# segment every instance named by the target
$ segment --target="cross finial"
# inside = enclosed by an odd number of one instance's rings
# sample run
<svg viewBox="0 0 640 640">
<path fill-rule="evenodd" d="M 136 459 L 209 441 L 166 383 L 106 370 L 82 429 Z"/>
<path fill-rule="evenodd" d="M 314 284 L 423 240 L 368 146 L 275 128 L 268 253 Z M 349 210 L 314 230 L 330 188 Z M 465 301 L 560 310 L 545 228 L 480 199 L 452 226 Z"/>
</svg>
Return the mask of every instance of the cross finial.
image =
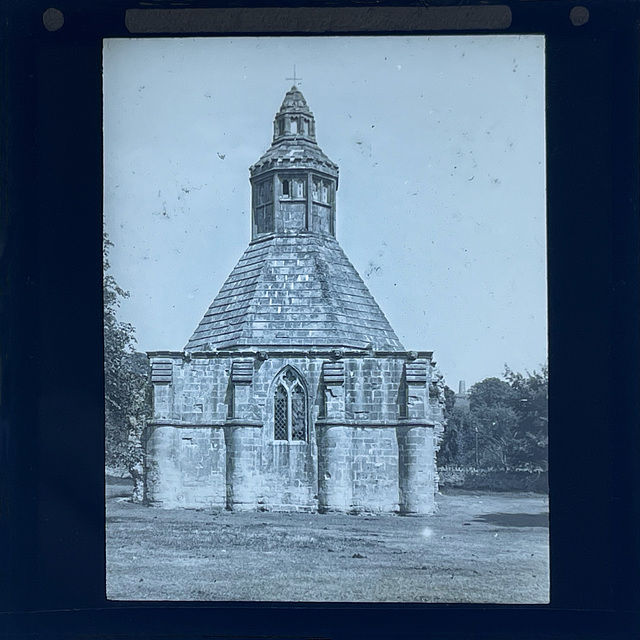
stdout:
<svg viewBox="0 0 640 640">
<path fill-rule="evenodd" d="M 296 86 L 301 83 L 302 79 L 297 77 L 296 74 L 296 66 L 294 63 L 293 68 L 294 72 L 293 73 L 293 77 L 289 77 L 285 79 L 293 81 L 294 86 Z"/>
</svg>

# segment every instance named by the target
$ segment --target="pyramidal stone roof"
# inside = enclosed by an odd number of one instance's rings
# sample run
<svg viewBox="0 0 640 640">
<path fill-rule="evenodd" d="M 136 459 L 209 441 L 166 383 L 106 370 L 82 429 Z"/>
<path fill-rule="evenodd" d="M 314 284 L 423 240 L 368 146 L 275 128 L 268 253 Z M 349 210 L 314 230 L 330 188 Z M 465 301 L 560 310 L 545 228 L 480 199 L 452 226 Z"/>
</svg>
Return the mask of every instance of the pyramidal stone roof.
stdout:
<svg viewBox="0 0 640 640">
<path fill-rule="evenodd" d="M 254 237 L 211 305 L 185 347 L 188 352 L 251 349 L 344 348 L 383 351 L 405 351 L 403 347 L 377 303 L 335 239 L 332 225 L 309 222 L 314 215 L 328 219 L 335 211 L 332 203 L 314 204 L 309 193 L 295 203 L 288 191 L 274 196 L 271 212 L 273 223 L 266 232 Z M 314 175 L 323 175 L 337 187 L 338 168 L 322 151 L 316 142 L 313 115 L 299 89 L 294 86 L 286 95 L 274 122 L 274 135 L 271 147 L 250 170 L 253 184 L 268 180 L 278 188 L 278 180 L 300 177 L 310 185 Z"/>
<path fill-rule="evenodd" d="M 274 347 L 340 347 L 386 351 L 404 351 L 403 347 L 377 303 L 333 236 L 308 235 L 293 237 L 273 237 L 249 246 L 226 281 L 186 346 L 185 351 L 202 351 Z"/>
</svg>

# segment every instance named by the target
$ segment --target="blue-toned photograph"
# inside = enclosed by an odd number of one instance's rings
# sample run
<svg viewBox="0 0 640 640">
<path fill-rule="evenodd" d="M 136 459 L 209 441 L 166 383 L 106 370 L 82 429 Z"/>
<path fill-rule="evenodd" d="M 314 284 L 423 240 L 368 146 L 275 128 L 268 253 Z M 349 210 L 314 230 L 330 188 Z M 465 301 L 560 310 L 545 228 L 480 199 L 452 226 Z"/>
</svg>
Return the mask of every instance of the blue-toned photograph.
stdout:
<svg viewBox="0 0 640 640">
<path fill-rule="evenodd" d="M 544 36 L 281 37 L 106 39 L 103 52 L 105 429 L 107 597 L 114 600 L 487 603 L 549 603 L 545 92 Z"/>
</svg>

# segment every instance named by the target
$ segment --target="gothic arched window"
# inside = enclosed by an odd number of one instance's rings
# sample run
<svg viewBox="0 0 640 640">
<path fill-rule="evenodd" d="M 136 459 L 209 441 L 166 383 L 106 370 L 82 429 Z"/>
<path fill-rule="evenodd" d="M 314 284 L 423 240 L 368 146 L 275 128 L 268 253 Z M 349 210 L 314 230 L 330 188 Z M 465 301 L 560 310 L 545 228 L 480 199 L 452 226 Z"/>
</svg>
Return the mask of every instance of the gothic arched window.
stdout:
<svg viewBox="0 0 640 640">
<path fill-rule="evenodd" d="M 297 375 L 291 369 L 287 369 L 279 377 L 276 383 L 274 394 L 274 439 L 281 441 L 305 441 L 307 432 L 307 405 L 305 389 Z"/>
</svg>

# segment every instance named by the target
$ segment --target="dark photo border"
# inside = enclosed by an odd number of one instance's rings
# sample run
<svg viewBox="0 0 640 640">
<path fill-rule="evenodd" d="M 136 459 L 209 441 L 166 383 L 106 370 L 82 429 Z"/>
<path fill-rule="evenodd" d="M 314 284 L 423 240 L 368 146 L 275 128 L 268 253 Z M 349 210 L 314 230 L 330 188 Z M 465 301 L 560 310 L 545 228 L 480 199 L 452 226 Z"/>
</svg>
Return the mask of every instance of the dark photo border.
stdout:
<svg viewBox="0 0 640 640">
<path fill-rule="evenodd" d="M 67 0 L 53 6 L 31 0 L 5 0 L 2 10 L 0 199 L 0 637 L 5 638 L 419 638 L 631 638 L 640 633 L 640 586 L 638 386 L 639 290 L 638 272 L 639 128 L 639 17 L 638 2 L 521 1 L 496 4 L 437 2 L 281 2 L 278 8 L 263 2 L 140 2 Z M 342 35 L 536 33 L 546 35 L 548 299 L 551 439 L 550 477 L 551 604 L 530 606 L 354 604 L 132 603 L 105 600 L 102 293 L 102 39 L 106 37 L 146 37 L 178 35 Z"/>
</svg>

